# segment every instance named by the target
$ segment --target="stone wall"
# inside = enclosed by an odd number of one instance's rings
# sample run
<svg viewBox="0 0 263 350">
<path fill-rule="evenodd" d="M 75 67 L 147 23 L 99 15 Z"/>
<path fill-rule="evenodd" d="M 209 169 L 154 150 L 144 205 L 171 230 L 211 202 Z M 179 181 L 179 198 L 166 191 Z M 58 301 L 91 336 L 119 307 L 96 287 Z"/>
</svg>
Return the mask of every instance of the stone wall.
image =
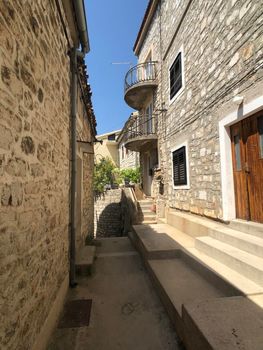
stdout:
<svg viewBox="0 0 263 350">
<path fill-rule="evenodd" d="M 100 237 L 121 236 L 122 234 L 122 211 L 121 207 L 122 193 L 122 189 L 117 189 L 115 190 L 109 190 L 99 196 L 95 200 L 95 218 L 94 216 L 95 233 L 96 237 Z"/>
<path fill-rule="evenodd" d="M 139 166 L 140 164 L 139 156 L 139 152 L 131 151 L 129 149 L 127 153 L 125 146 L 123 145 L 119 145 L 119 153 L 120 165 L 120 169 L 135 168 Z M 122 147 L 125 147 L 124 148 L 122 151 Z"/>
<path fill-rule="evenodd" d="M 94 155 L 84 154 L 83 171 L 83 193 L 82 212 L 82 216 L 83 220 L 81 229 L 84 240 L 89 236 L 93 236 L 94 232 L 94 206 L 93 183 L 93 176 L 94 159 Z"/>
<path fill-rule="evenodd" d="M 31 349 L 48 315 L 63 281 L 67 278 L 69 266 L 69 238 L 70 166 L 70 65 L 68 54 L 68 45 L 54 0 L 20 1 L 2 0 L 0 4 L 0 68 L 1 72 L 0 87 L 0 257 L 0 273 L 1 277 L 0 290 L 0 349 Z M 90 177 L 91 157 L 85 163 L 84 177 L 86 182 L 85 197 L 83 211 L 87 211 L 92 202 L 90 195 L 86 195 L 90 183 L 85 178 Z M 87 232 L 92 220 L 89 214 L 83 224 L 83 230 Z M 90 128 L 83 132 L 86 140 L 90 138 Z"/>
<path fill-rule="evenodd" d="M 161 171 L 164 179 L 164 194 L 159 196 L 159 200 L 171 207 L 185 210 L 215 218 L 222 218 L 222 204 L 220 162 L 219 122 L 225 114 L 223 114 L 231 105 L 233 97 L 238 94 L 243 95 L 245 102 L 262 94 L 262 83 L 263 79 L 262 68 L 263 53 L 262 16 L 262 2 L 255 0 L 225 1 L 188 0 L 177 2 L 170 0 L 163 0 L 161 7 L 157 10 L 139 55 L 139 61 L 143 61 L 151 48 L 153 52 L 153 59 L 158 61 L 158 78 L 159 84 L 154 97 L 155 109 L 165 108 L 168 112 L 159 113 L 158 122 L 159 146 Z M 174 189 L 172 185 L 172 173 L 171 150 L 184 142 L 188 142 L 188 147 L 190 182 L 189 189 Z M 175 59 L 180 48 L 183 48 L 185 86 L 182 92 L 174 101 L 170 102 L 169 97 L 169 68 Z"/>
</svg>

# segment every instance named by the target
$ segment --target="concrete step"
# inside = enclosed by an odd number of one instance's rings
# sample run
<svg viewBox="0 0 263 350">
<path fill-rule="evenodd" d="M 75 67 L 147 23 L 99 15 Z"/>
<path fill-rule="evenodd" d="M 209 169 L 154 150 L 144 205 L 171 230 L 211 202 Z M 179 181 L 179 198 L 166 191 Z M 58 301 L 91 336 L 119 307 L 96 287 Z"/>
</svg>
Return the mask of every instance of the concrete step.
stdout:
<svg viewBox="0 0 263 350">
<path fill-rule="evenodd" d="M 183 340 L 184 338 L 184 334 L 182 318 L 182 305 L 203 300 L 226 297 L 227 295 L 221 290 L 214 285 L 209 283 L 206 279 L 193 269 L 185 262 L 179 258 L 177 259 L 153 260 L 148 260 L 148 266 L 149 272 L 156 287 L 158 293 L 170 317 L 176 328 L 179 337 Z"/>
<path fill-rule="evenodd" d="M 232 229 L 243 232 L 248 234 L 257 236 L 263 238 L 263 224 L 258 223 L 250 221 L 240 220 L 241 219 L 237 219 L 232 221 L 231 221 L 229 225 Z"/>
<path fill-rule="evenodd" d="M 76 265 L 75 263 L 76 269 L 76 274 L 81 275 L 90 275 L 92 272 L 93 265 L 95 257 L 96 247 L 94 246 L 83 246 L 76 254 Z"/>
<path fill-rule="evenodd" d="M 184 305 L 182 315 L 185 334 L 184 342 L 188 350 L 259 350 L 263 349 L 263 313 L 261 308 L 243 296 L 236 296 L 238 297 L 221 298 L 206 300 L 201 302 L 197 301 Z"/>
<path fill-rule="evenodd" d="M 243 350 L 259 350 L 262 343 L 262 332 L 256 327 L 258 334 L 246 332 L 234 333 L 242 329 L 244 320 L 244 328 L 250 329 L 260 316 L 260 328 L 263 317 L 262 313 L 263 303 L 263 288 L 243 275 L 195 248 L 194 245 L 195 239 L 167 224 L 157 224 L 155 225 L 133 225 L 133 232 L 128 234 L 142 256 L 159 295 L 176 329 L 178 335 L 182 339 L 188 350 L 240 350 L 239 340 Z M 228 302 L 243 295 L 247 296 L 240 301 L 243 315 L 236 313 L 235 302 Z M 246 307 L 242 308 L 244 299 L 247 303 Z M 214 240 L 210 237 L 201 237 L 197 240 L 207 238 Z M 247 314 L 244 310 L 248 310 L 248 318 L 243 316 Z M 212 307 L 218 302 L 218 308 Z M 233 342 L 237 336 L 239 341 Z M 252 307 L 256 305 L 255 311 Z"/>
<path fill-rule="evenodd" d="M 235 247 L 240 249 L 257 256 L 263 258 L 263 238 L 260 238 L 256 236 L 238 231 L 226 228 L 221 228 L 220 230 L 216 229 L 216 230 L 211 231 L 210 236 L 218 240 L 231 245 Z"/>
<path fill-rule="evenodd" d="M 162 232 L 161 225 L 142 224 L 133 226 L 133 231 L 129 233 L 129 237 L 132 241 L 141 255 L 143 260 L 156 259 L 164 259 L 178 257 L 180 253 L 180 245 L 169 237 L 169 236 Z M 155 233 L 153 236 L 153 231 Z"/>
<path fill-rule="evenodd" d="M 253 281 L 263 287 L 263 259 L 241 250 L 228 244 L 219 241 L 211 237 L 197 237 L 195 243 L 195 247 L 202 252 L 224 264 L 230 268 L 236 271 L 249 279 Z"/>
<path fill-rule="evenodd" d="M 167 215 L 167 224 L 168 224 L 189 235 L 193 237 L 204 236 L 205 236 L 209 235 L 210 231 L 218 227 L 219 225 L 217 222 L 192 214 L 176 211 L 170 211 Z"/>
<path fill-rule="evenodd" d="M 192 264 L 196 264 L 196 262 L 204 266 L 217 276 L 230 285 L 238 291 L 240 292 L 236 294 L 245 295 L 250 298 L 252 296 L 260 294 L 263 294 L 263 288 L 257 284 L 236 271 L 230 268 L 224 264 L 216 260 L 195 248 L 188 248 L 187 254 L 191 256 L 195 260 L 193 260 Z M 209 280 L 212 282 L 212 279 Z"/>
<path fill-rule="evenodd" d="M 142 255 L 144 259 L 153 259 L 162 258 L 162 259 L 181 256 L 185 261 L 187 256 L 193 257 L 191 259 L 187 259 L 188 263 L 194 268 L 199 267 L 199 273 L 202 269 L 208 277 L 208 270 L 211 270 L 211 274 L 215 275 L 224 282 L 232 286 L 245 295 L 250 295 L 263 293 L 263 287 L 261 287 L 257 284 L 241 274 L 215 259 L 195 248 L 195 239 L 167 224 L 161 224 L 159 223 L 155 225 L 134 225 L 133 230 L 139 244 L 135 244 Z M 211 283 L 215 283 L 215 277 L 210 278 Z M 184 255 L 179 252 L 184 252 Z"/>
</svg>

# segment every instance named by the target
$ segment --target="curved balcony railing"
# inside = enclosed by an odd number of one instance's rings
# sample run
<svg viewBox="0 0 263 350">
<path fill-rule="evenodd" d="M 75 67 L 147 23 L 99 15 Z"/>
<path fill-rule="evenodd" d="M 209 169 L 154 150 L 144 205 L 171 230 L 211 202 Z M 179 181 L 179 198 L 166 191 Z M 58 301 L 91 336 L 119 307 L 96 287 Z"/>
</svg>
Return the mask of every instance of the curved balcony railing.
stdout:
<svg viewBox="0 0 263 350">
<path fill-rule="evenodd" d="M 156 115 L 140 114 L 136 115 L 133 115 L 130 119 L 124 134 L 124 142 L 126 143 L 133 140 L 138 139 L 146 139 L 150 136 L 156 135 L 157 132 Z"/>
<path fill-rule="evenodd" d="M 157 62 L 155 62 L 149 61 L 151 62 L 147 62 L 139 64 L 131 68 L 127 73 L 125 77 L 125 92 L 131 87 L 139 83 L 150 82 L 154 82 L 156 79 L 156 66 Z"/>
</svg>

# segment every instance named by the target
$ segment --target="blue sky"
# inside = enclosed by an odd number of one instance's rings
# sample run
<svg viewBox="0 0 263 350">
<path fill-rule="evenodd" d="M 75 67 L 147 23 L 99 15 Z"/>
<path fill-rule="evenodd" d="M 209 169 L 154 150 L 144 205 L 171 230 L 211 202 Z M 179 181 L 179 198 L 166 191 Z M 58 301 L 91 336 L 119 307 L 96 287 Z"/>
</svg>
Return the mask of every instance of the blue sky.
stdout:
<svg viewBox="0 0 263 350">
<path fill-rule="evenodd" d="M 124 123 L 127 119 L 132 111 L 126 104 L 123 97 L 124 77 L 129 68 L 129 65 L 112 65 L 112 62 L 131 62 L 133 66 L 137 61 L 132 49 L 144 15 L 148 0 L 95 0 L 91 1 L 85 0 L 86 11 L 88 26 L 91 51 L 86 58 L 86 62 L 88 67 L 89 79 L 93 93 L 92 100 L 98 125 L 97 130 L 99 135 L 113 130 L 121 129 Z"/>
</svg>

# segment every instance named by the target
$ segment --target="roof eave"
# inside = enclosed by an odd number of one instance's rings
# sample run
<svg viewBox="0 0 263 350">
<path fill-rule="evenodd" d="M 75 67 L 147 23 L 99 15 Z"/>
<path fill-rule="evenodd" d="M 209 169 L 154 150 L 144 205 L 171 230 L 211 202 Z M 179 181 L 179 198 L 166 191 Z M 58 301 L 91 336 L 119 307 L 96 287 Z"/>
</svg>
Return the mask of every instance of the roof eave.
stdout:
<svg viewBox="0 0 263 350">
<path fill-rule="evenodd" d="M 137 57 L 139 55 L 142 45 L 146 36 L 148 30 L 151 23 L 157 7 L 160 1 L 161 0 L 150 0 L 146 9 L 144 17 L 139 31 L 133 48 L 134 53 Z"/>
</svg>

